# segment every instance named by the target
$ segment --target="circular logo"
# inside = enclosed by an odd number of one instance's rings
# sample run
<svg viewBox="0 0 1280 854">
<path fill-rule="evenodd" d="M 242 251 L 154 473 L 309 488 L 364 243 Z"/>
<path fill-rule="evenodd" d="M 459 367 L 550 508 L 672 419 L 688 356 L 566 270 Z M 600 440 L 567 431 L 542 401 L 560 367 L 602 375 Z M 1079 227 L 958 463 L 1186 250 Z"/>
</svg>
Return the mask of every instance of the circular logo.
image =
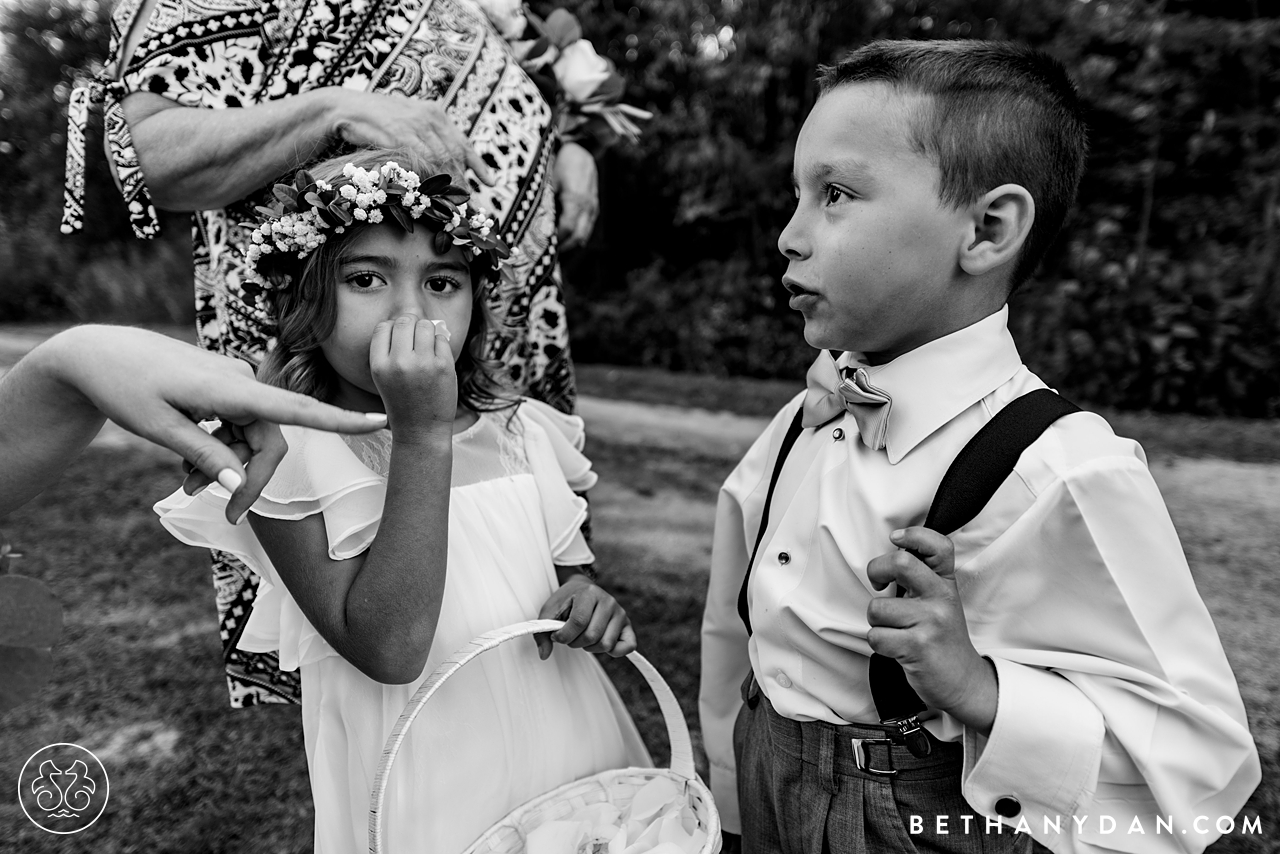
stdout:
<svg viewBox="0 0 1280 854">
<path fill-rule="evenodd" d="M 43 747 L 27 760 L 19 776 L 19 801 L 27 817 L 40 828 L 50 833 L 62 835 L 77 833 L 91 826 L 104 811 L 109 793 L 109 783 L 105 768 L 92 752 L 76 744 L 58 743 Z"/>
</svg>

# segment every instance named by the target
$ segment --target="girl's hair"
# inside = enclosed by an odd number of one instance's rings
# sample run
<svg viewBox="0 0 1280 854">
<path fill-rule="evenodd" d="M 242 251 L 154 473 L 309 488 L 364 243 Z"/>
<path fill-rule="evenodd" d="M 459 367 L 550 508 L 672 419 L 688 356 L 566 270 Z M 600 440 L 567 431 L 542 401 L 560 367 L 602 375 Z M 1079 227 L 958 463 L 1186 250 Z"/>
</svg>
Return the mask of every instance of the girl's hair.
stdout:
<svg viewBox="0 0 1280 854">
<path fill-rule="evenodd" d="M 337 389 L 336 375 L 320 350 L 321 344 L 331 336 L 337 321 L 336 295 L 341 257 L 352 241 L 370 227 L 398 227 L 389 216 L 381 225 L 349 224 L 340 235 L 330 230 L 323 245 L 289 267 L 274 267 L 276 286 L 265 291 L 276 337 L 258 371 L 259 381 L 331 402 Z M 505 329 L 503 319 L 494 308 L 496 279 L 482 257 L 470 260 L 473 297 L 471 318 L 463 349 L 456 363 L 459 404 L 475 412 L 503 410 L 519 402 L 502 378 L 503 363 L 485 357 L 484 348 L 489 334 Z M 341 181 L 343 168 L 348 162 L 365 169 L 375 169 L 392 159 L 424 180 L 445 170 L 408 150 L 364 149 L 329 159 L 307 169 L 315 179 L 336 183 Z M 415 221 L 416 228 L 429 229 L 427 220 Z"/>
</svg>

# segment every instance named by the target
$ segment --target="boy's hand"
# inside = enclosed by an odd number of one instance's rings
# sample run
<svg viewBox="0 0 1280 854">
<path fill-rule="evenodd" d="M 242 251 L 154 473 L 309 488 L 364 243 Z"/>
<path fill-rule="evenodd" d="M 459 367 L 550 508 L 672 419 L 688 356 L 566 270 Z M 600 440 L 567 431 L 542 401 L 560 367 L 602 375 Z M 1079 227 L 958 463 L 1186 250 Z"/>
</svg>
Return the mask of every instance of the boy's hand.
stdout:
<svg viewBox="0 0 1280 854">
<path fill-rule="evenodd" d="M 988 735 L 996 714 L 997 686 L 994 667 L 977 652 L 970 639 L 954 575 L 954 547 L 949 538 L 922 526 L 894 532 L 890 539 L 902 550 L 877 557 L 868 564 L 868 578 L 878 591 L 895 581 L 906 593 L 904 598 L 886 597 L 873 598 L 868 607 L 868 642 L 874 651 L 899 661 L 911 686 L 930 707 L 946 711 L 966 725 Z"/>
<path fill-rule="evenodd" d="M 450 436 L 457 409 L 457 384 L 453 356 L 449 344 L 449 333 L 444 324 L 406 314 L 394 320 L 378 323 L 370 343 L 370 369 L 373 380 L 386 408 L 394 441 L 401 443 L 419 443 L 431 434 Z"/>
<path fill-rule="evenodd" d="M 552 653 L 552 641 L 562 643 L 594 653 L 604 653 L 614 657 L 623 657 L 636 649 L 636 638 L 625 610 L 615 599 L 582 574 L 576 574 L 566 581 L 548 598 L 537 618 L 566 620 L 565 626 L 553 633 L 535 635 L 540 658 L 544 660 Z"/>
</svg>

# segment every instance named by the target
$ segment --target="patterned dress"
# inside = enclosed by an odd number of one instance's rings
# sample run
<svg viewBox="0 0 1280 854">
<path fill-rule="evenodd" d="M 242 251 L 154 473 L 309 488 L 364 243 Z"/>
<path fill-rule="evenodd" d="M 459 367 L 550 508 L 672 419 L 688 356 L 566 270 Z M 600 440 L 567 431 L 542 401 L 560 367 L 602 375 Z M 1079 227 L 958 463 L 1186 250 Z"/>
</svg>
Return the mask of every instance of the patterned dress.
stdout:
<svg viewBox="0 0 1280 854">
<path fill-rule="evenodd" d="M 102 79 L 74 92 L 69 110 L 67 202 L 62 230 L 78 229 L 83 215 L 84 118 L 90 101 L 103 102 L 106 134 L 135 232 L 141 237 L 155 236 L 159 226 L 119 102 L 126 94 L 142 91 L 158 94 L 189 107 L 212 109 L 249 106 L 329 85 L 438 101 L 498 177 L 489 188 L 468 175 L 475 201 L 495 213 L 503 240 L 517 250 L 514 281 L 494 296 L 495 307 L 506 319 L 506 329 L 488 341 L 489 356 L 503 360 L 517 391 L 572 413 L 576 401 L 555 235 L 555 203 L 548 176 L 558 142 L 552 109 L 473 0 L 159 0 L 127 65 L 117 56 L 134 24 L 142 0 L 120 0 L 112 19 L 112 57 Z M 209 349 L 258 361 L 273 334 L 263 292 L 246 277 L 244 256 L 253 199 L 192 215 L 197 324 L 200 343 Z M 245 653 L 234 648 L 254 599 L 257 580 L 239 560 L 214 552 L 214 574 L 232 707 L 299 700 L 297 673 L 281 673 L 272 655 Z"/>
</svg>

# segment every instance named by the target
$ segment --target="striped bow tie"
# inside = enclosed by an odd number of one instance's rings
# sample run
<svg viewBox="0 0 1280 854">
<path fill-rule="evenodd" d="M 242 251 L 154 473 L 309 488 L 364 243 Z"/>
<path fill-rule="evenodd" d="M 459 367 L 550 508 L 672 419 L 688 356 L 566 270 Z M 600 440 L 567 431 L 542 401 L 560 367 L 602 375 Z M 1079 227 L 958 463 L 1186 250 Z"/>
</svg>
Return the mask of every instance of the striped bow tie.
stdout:
<svg viewBox="0 0 1280 854">
<path fill-rule="evenodd" d="M 820 426 L 838 416 L 843 409 L 854 416 L 863 443 L 872 450 L 884 449 L 887 426 L 892 404 L 891 396 L 870 384 L 866 369 L 862 367 L 838 369 L 833 355 L 826 351 L 810 368 L 806 377 L 807 392 L 803 405 L 802 425 L 806 428 Z"/>
</svg>

